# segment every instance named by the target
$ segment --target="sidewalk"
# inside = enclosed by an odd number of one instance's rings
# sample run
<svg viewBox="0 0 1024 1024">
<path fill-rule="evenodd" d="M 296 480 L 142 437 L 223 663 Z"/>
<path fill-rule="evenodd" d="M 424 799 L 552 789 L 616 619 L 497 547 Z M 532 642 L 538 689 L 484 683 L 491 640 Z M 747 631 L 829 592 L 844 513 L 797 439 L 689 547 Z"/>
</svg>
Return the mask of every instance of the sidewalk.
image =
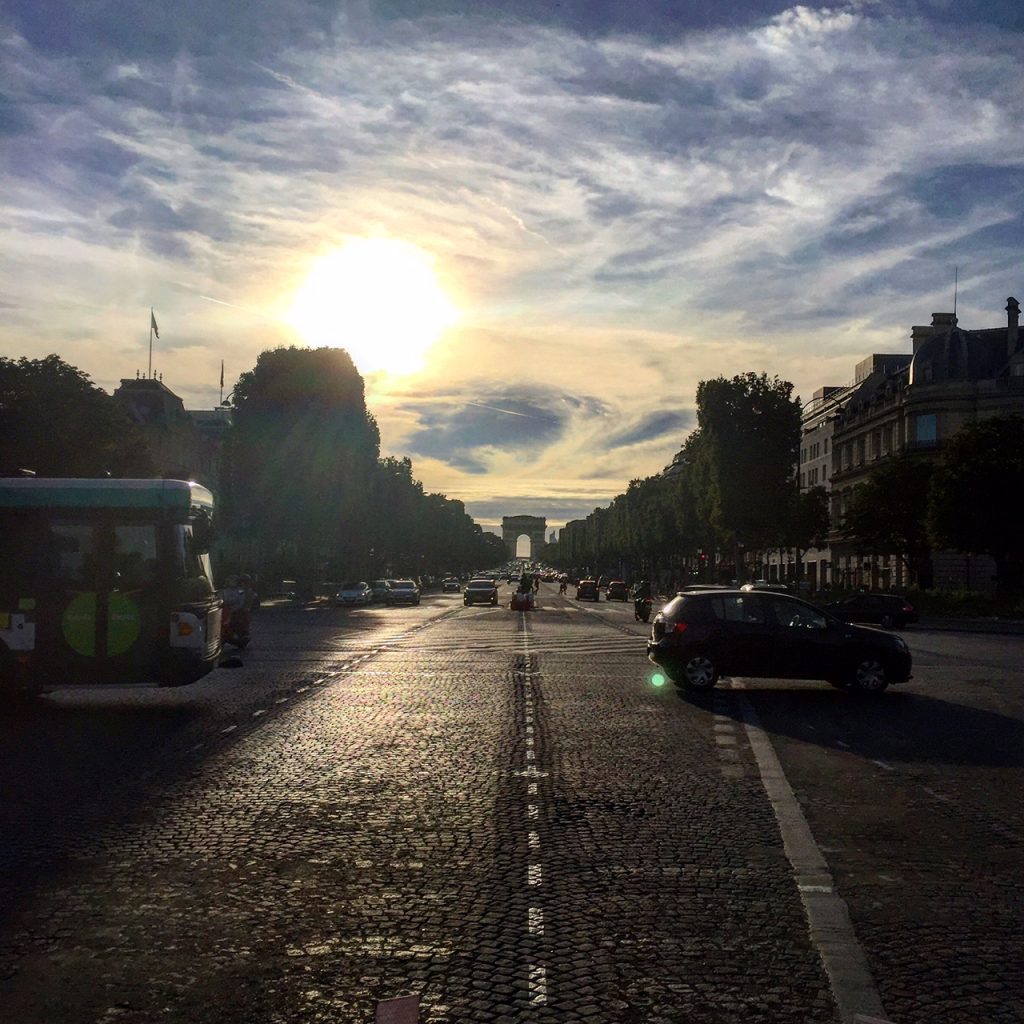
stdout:
<svg viewBox="0 0 1024 1024">
<path fill-rule="evenodd" d="M 915 630 L 926 630 L 954 632 L 982 633 L 1008 635 L 1024 635 L 1024 620 L 1010 619 L 1002 619 L 994 617 L 982 618 L 946 618 L 925 616 L 909 628 Z"/>
</svg>

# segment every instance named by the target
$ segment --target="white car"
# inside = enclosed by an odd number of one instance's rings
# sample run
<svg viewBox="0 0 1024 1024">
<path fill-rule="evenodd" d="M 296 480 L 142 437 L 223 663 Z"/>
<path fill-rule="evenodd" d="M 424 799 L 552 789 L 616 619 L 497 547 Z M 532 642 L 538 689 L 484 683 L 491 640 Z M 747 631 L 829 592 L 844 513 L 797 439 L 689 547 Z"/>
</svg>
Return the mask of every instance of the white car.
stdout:
<svg viewBox="0 0 1024 1024">
<path fill-rule="evenodd" d="M 366 581 L 344 583 L 339 590 L 336 599 L 336 604 L 345 606 L 366 605 L 372 601 L 373 593 Z"/>
</svg>

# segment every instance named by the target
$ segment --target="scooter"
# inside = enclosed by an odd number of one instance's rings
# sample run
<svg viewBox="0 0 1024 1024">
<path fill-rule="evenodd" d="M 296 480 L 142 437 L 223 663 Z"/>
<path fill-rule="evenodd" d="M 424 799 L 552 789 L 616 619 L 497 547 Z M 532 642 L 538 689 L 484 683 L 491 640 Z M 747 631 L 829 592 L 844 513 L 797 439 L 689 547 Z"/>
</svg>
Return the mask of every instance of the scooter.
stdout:
<svg viewBox="0 0 1024 1024">
<path fill-rule="evenodd" d="M 650 618 L 652 609 L 652 599 L 649 597 L 637 597 L 634 601 L 634 613 L 636 621 L 648 622 Z"/>
</svg>

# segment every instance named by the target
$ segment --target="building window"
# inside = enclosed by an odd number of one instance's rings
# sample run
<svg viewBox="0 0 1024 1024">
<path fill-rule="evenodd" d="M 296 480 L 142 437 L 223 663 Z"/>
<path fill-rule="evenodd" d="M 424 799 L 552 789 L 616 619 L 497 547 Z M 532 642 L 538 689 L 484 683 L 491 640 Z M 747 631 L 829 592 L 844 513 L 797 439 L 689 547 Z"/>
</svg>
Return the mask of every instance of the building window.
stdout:
<svg viewBox="0 0 1024 1024">
<path fill-rule="evenodd" d="M 915 416 L 915 440 L 919 445 L 930 444 L 934 444 L 937 440 L 937 421 L 936 414 L 923 414 Z"/>
<path fill-rule="evenodd" d="M 824 440 L 824 454 L 828 454 L 829 446 L 829 439 L 826 437 Z"/>
</svg>

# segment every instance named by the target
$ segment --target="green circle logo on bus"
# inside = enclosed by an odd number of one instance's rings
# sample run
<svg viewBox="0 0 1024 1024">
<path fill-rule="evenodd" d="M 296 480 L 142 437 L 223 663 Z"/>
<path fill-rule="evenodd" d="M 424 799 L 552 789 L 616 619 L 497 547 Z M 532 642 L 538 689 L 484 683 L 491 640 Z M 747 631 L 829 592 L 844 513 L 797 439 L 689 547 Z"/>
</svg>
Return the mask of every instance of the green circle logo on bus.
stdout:
<svg viewBox="0 0 1024 1024">
<path fill-rule="evenodd" d="M 80 655 L 92 657 L 96 655 L 96 593 L 90 592 L 78 595 L 67 606 L 62 619 L 63 634 L 69 646 Z M 115 593 L 108 597 L 107 655 L 112 657 L 126 652 L 135 642 L 141 631 L 141 618 L 138 607 L 135 603 L 123 595 Z"/>
</svg>

